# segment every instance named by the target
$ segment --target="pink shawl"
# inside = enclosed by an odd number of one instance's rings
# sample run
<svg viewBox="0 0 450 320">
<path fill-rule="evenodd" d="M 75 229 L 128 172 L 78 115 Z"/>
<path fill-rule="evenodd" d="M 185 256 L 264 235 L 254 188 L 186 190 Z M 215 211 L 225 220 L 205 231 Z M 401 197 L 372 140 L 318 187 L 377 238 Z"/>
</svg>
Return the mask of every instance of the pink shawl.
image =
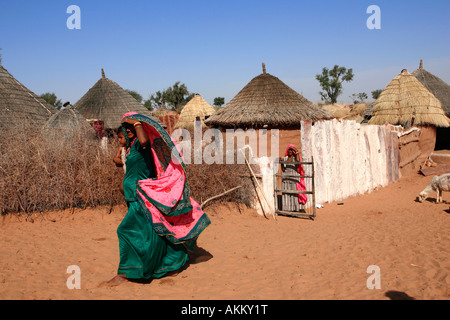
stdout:
<svg viewBox="0 0 450 320">
<path fill-rule="evenodd" d="M 300 181 L 297 183 L 296 184 L 297 191 L 302 191 L 306 190 L 306 186 L 304 178 L 300 178 Z M 307 200 L 307 195 L 305 194 L 298 194 L 299 203 L 304 204 L 306 204 Z M 298 173 L 302 176 L 306 176 L 305 175 L 304 169 L 302 164 L 300 164 L 297 169 Z M 295 147 L 295 145 L 291 144 L 289 144 L 285 152 L 285 157 L 289 156 L 288 155 L 288 150 L 293 147 Z M 299 159 L 301 163 L 302 161 L 302 159 L 300 155 L 299 154 Z"/>
</svg>

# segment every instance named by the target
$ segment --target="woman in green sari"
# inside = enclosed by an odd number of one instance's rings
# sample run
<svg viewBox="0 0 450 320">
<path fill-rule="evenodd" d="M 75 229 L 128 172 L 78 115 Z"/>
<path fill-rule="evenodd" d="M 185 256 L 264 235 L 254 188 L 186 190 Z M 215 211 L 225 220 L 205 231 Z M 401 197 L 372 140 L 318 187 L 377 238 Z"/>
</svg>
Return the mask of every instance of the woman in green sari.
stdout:
<svg viewBox="0 0 450 320">
<path fill-rule="evenodd" d="M 117 230 L 117 234 L 119 239 L 120 259 L 117 276 L 108 281 L 108 285 L 117 285 L 128 280 L 147 280 L 153 278 L 158 278 L 175 273 L 188 262 L 188 253 L 186 247 L 183 243 L 174 243 L 157 233 L 148 214 L 140 202 L 136 191 L 139 181 L 148 179 L 157 180 L 157 170 L 155 164 L 155 157 L 156 153 L 152 152 L 151 140 L 143 126 L 142 122 L 133 117 L 124 117 L 121 125 L 126 129 L 127 149 L 126 164 L 127 168 L 123 182 L 123 188 L 128 211 Z"/>
</svg>

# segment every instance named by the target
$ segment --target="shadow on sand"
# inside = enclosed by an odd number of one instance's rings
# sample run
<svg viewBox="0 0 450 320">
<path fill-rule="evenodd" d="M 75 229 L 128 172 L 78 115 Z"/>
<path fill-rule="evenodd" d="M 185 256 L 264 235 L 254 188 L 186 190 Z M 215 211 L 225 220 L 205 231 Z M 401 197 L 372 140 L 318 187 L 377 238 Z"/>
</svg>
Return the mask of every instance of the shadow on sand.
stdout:
<svg viewBox="0 0 450 320">
<path fill-rule="evenodd" d="M 397 291 L 387 291 L 385 294 L 385 296 L 392 300 L 416 300 L 412 297 L 411 297 L 407 294 L 403 292 Z"/>
<path fill-rule="evenodd" d="M 200 247 L 196 246 L 193 251 L 188 253 L 189 259 L 188 263 L 186 264 L 195 264 L 205 262 L 211 259 L 213 256 L 211 253 Z"/>
</svg>

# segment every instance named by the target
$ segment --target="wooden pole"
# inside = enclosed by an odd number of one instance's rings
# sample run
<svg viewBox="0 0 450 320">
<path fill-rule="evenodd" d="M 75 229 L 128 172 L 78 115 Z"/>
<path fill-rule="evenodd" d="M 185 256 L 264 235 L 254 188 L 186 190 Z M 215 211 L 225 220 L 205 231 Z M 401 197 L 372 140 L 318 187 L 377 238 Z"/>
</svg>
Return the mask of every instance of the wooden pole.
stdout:
<svg viewBox="0 0 450 320">
<path fill-rule="evenodd" d="M 208 202 L 215 199 L 227 194 L 233 191 L 242 187 L 242 186 L 239 185 L 239 186 L 233 188 L 222 193 L 212 197 L 204 201 L 200 206 L 203 207 Z"/>
<path fill-rule="evenodd" d="M 241 150 L 243 153 L 245 160 L 246 163 L 256 183 L 259 190 L 262 194 L 266 203 L 270 210 L 270 205 L 265 194 L 256 177 L 250 165 L 244 152 Z M 276 222 L 276 220 L 275 214 L 273 211 L 272 213 L 273 217 Z M 264 212 L 264 209 L 262 205 L 261 206 L 261 207 Z"/>
</svg>

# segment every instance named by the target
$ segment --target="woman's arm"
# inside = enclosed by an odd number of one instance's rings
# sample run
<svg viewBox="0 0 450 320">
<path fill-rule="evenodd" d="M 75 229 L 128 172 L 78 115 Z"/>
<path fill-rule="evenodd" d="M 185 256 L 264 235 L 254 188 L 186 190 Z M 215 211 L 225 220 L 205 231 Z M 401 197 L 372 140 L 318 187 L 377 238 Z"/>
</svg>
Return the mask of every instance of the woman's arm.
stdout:
<svg viewBox="0 0 450 320">
<path fill-rule="evenodd" d="M 295 153 L 294 156 L 295 154 L 295 160 L 296 162 L 300 162 L 300 158 L 298 150 L 295 146 L 293 149 Z"/>
<path fill-rule="evenodd" d="M 128 123 L 133 125 L 135 129 L 136 133 L 136 135 L 140 143 L 141 147 L 145 148 L 148 144 L 149 143 L 149 139 L 144 129 L 142 124 L 137 120 L 131 118 L 127 118 L 123 120 L 122 123 Z"/>
<path fill-rule="evenodd" d="M 116 154 L 113 159 L 113 160 L 116 165 L 116 166 L 120 167 L 124 166 L 123 165 L 121 157 L 122 148 L 120 146 Z"/>
</svg>

